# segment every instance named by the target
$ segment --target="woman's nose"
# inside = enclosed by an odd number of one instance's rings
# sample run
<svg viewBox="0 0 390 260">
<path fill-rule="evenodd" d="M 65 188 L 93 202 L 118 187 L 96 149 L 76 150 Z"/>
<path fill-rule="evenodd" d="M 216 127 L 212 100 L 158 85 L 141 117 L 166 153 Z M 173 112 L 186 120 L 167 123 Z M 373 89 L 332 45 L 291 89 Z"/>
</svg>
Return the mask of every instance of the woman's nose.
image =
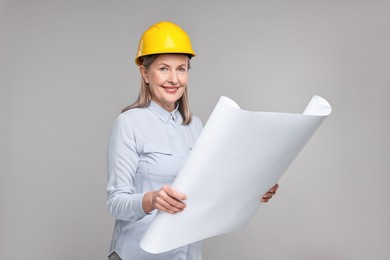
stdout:
<svg viewBox="0 0 390 260">
<path fill-rule="evenodd" d="M 169 79 L 169 82 L 174 85 L 175 85 L 177 84 L 179 80 L 176 72 L 175 71 L 171 71 Z"/>
</svg>

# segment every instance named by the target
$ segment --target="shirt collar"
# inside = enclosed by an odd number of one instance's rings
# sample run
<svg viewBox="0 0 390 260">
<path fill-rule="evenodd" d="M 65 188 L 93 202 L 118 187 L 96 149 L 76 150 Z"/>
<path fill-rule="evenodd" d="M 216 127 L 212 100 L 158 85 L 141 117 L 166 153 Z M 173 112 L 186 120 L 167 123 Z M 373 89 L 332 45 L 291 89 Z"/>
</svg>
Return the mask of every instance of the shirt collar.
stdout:
<svg viewBox="0 0 390 260">
<path fill-rule="evenodd" d="M 169 112 L 152 100 L 149 106 L 148 107 L 149 110 L 161 120 L 165 123 L 168 123 L 172 116 L 174 120 L 177 123 L 181 123 L 181 115 L 178 109 L 179 107 L 179 103 L 176 103 L 176 105 L 175 109 L 171 112 Z"/>
</svg>

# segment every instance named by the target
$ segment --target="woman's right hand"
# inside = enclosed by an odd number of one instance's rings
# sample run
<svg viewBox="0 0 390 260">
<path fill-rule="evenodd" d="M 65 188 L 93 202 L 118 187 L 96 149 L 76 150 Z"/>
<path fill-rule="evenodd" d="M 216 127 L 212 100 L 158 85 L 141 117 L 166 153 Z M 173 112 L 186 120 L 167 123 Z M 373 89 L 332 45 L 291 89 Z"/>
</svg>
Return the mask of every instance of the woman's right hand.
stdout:
<svg viewBox="0 0 390 260">
<path fill-rule="evenodd" d="M 161 189 L 145 193 L 142 203 L 143 208 L 145 213 L 149 213 L 155 209 L 163 211 L 171 214 L 175 214 L 179 212 L 183 211 L 186 206 L 186 204 L 182 201 L 187 199 L 186 195 L 185 195 L 177 191 L 169 185 L 164 185 Z"/>
</svg>

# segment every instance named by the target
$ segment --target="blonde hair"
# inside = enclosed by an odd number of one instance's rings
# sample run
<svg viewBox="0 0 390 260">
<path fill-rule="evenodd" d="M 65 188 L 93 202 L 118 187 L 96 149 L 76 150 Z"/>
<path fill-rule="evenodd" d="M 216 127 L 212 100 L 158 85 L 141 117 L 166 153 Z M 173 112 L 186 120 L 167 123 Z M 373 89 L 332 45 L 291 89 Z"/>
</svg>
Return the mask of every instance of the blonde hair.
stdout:
<svg viewBox="0 0 390 260">
<path fill-rule="evenodd" d="M 141 76 L 141 85 L 138 97 L 136 101 L 132 104 L 126 107 L 121 111 L 122 113 L 128 110 L 135 108 L 145 108 L 149 106 L 151 102 L 152 98 L 150 90 L 148 85 Z M 179 107 L 178 109 L 181 115 L 183 120 L 182 124 L 187 125 L 191 123 L 192 117 L 189 107 L 189 101 L 187 87 L 185 87 L 184 93 L 178 101 Z M 154 54 L 152 55 L 144 56 L 139 58 L 140 62 L 142 67 L 143 66 L 148 70 L 151 64 L 155 61 L 159 54 Z M 188 68 L 190 68 L 190 61 L 188 61 Z"/>
</svg>

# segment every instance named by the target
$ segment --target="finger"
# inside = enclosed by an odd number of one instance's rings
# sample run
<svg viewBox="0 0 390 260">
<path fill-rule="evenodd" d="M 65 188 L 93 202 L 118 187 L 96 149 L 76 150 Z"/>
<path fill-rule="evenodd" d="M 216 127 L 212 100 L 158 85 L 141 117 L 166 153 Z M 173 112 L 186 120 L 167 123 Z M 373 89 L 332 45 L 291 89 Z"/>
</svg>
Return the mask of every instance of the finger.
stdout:
<svg viewBox="0 0 390 260">
<path fill-rule="evenodd" d="M 278 191 L 279 185 L 276 183 L 270 190 L 270 192 L 275 193 L 276 193 L 277 189 Z"/>
<path fill-rule="evenodd" d="M 271 190 L 266 193 L 267 194 L 272 195 L 276 194 L 276 191 L 273 191 Z"/>
<path fill-rule="evenodd" d="M 165 201 L 170 207 L 175 208 L 179 210 L 183 210 L 186 206 L 187 205 L 183 202 L 174 198 L 167 196 L 165 199 Z"/>
<path fill-rule="evenodd" d="M 175 204 L 177 205 L 172 205 L 172 203 L 176 203 L 175 201 L 168 197 L 166 198 L 159 197 L 157 198 L 156 199 L 156 207 L 158 210 L 162 210 L 169 213 L 174 214 L 183 211 L 183 210 L 185 207 L 185 205 Z M 182 202 L 181 204 L 183 204 Z"/>
<path fill-rule="evenodd" d="M 270 200 L 273 196 L 275 194 L 271 193 L 267 192 L 269 193 L 264 194 L 262 198 L 261 199 L 262 202 L 268 202 L 268 200 Z"/>
<path fill-rule="evenodd" d="M 167 208 L 160 204 L 157 204 L 156 207 L 157 210 L 166 212 L 172 214 L 178 213 Z"/>
<path fill-rule="evenodd" d="M 164 189 L 161 189 L 158 193 L 156 197 L 156 203 L 160 204 L 165 208 L 172 211 L 182 211 L 186 206 L 186 204 L 185 203 L 181 201 L 171 197 Z"/>
<path fill-rule="evenodd" d="M 171 197 L 177 200 L 186 200 L 187 198 L 188 197 L 184 194 L 177 191 L 173 188 L 170 186 L 167 185 L 163 186 L 164 191 Z"/>
</svg>

